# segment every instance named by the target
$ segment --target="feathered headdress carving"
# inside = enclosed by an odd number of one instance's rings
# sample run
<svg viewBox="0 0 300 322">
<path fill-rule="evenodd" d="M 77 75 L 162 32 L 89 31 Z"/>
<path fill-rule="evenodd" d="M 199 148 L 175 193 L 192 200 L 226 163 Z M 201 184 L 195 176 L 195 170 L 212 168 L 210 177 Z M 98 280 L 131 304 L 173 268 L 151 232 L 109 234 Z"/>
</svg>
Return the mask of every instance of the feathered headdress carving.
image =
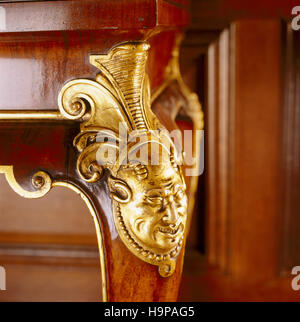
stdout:
<svg viewBox="0 0 300 322">
<path fill-rule="evenodd" d="M 83 179 L 89 182 L 95 182 L 102 176 L 103 170 L 108 167 L 114 176 L 120 165 L 125 163 L 126 158 L 131 155 L 136 146 L 133 138 L 138 136 L 143 138 L 141 145 L 149 143 L 158 144 L 169 151 L 171 161 L 175 164 L 179 159 L 172 141 L 150 108 L 150 90 L 149 81 L 145 71 L 149 44 L 142 42 L 133 43 L 120 45 L 114 48 L 106 55 L 90 55 L 90 63 L 99 69 L 100 73 L 96 77 L 96 81 L 85 79 L 78 79 L 69 82 L 62 88 L 58 100 L 59 108 L 62 114 L 71 119 L 83 119 L 84 121 L 81 125 L 81 131 L 74 140 L 74 144 L 80 153 L 77 163 L 78 172 Z M 99 151 L 105 151 L 109 155 L 117 157 L 108 157 L 103 160 L 99 156 Z M 128 140 L 128 134 L 131 138 L 125 149 L 121 149 L 125 140 Z"/>
</svg>

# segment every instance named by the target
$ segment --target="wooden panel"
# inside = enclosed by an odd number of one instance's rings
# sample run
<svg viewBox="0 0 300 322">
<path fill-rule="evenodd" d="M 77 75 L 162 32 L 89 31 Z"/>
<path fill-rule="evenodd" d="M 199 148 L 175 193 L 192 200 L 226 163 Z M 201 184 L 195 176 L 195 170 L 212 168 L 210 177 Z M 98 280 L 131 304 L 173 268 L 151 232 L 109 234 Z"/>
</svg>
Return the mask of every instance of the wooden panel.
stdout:
<svg viewBox="0 0 300 322">
<path fill-rule="evenodd" d="M 206 191 L 207 199 L 206 203 L 207 217 L 207 232 L 206 236 L 207 242 L 207 253 L 209 262 L 213 264 L 217 264 L 218 257 L 216 229 L 217 229 L 217 181 L 218 183 L 217 176 L 218 175 L 217 168 L 217 158 L 218 156 L 216 146 L 218 137 L 217 126 L 216 127 L 218 112 L 217 108 L 219 79 L 218 78 L 218 41 L 209 46 L 208 52 L 207 75 L 207 89 L 208 87 L 207 102 L 206 125 L 208 130 L 207 133 L 207 165 L 206 167 L 208 172 L 206 186 Z"/>
<path fill-rule="evenodd" d="M 102 297 L 101 290 L 101 278 L 99 272 L 99 266 L 98 253 L 96 248 L 83 250 L 74 248 L 65 249 L 29 248 L 24 248 L 24 244 L 21 249 L 16 248 L 0 247 L 0 260 L 1 264 L 6 270 L 6 291 L 0 292 L 0 301 L 78 301 L 101 301 Z"/>
<path fill-rule="evenodd" d="M 208 256 L 210 263 L 218 265 L 222 270 L 230 273 L 233 278 L 245 283 L 255 282 L 277 276 L 279 255 L 279 236 L 280 192 L 281 116 L 280 31 L 280 22 L 273 20 L 243 20 L 232 24 L 230 29 L 223 32 L 218 41 L 209 48 L 208 73 L 209 77 L 208 110 L 208 142 L 209 146 L 208 199 Z"/>
<path fill-rule="evenodd" d="M 93 220 L 83 201 L 80 197 L 69 190 L 58 187 L 49 192 L 44 198 L 36 200 L 30 199 L 25 199 L 17 195 L 10 187 L 6 181 L 4 175 L 0 175 L 0 243 L 47 243 L 85 245 L 86 244 L 97 245 Z"/>
<path fill-rule="evenodd" d="M 233 155 L 230 169 L 232 181 L 230 207 L 230 217 L 230 270 L 235 276 L 244 280 L 264 280 L 270 278 L 278 273 L 279 247 L 278 229 L 280 210 L 280 171 L 281 135 L 281 94 L 280 53 L 280 23 L 276 21 L 240 21 L 234 24 L 231 29 L 232 43 L 234 50 L 233 83 L 233 107 L 234 127 L 231 133 L 233 142 Z"/>
<path fill-rule="evenodd" d="M 229 154 L 229 81 L 229 30 L 225 29 L 221 34 L 218 40 L 210 45 L 208 51 L 208 87 L 209 91 L 207 99 L 207 103 L 208 113 L 207 117 L 208 121 L 208 169 L 209 173 L 207 182 L 208 186 L 208 214 L 209 212 L 207 227 L 208 231 L 207 236 L 207 240 L 208 254 L 210 262 L 225 270 L 227 262 L 227 237 L 228 231 L 227 227 L 228 219 L 228 202 L 229 174 L 228 170 Z"/>
<path fill-rule="evenodd" d="M 283 186 L 284 208 L 283 207 L 284 216 L 282 224 L 282 230 L 283 234 L 282 247 L 283 254 L 282 259 L 282 268 L 289 274 L 292 267 L 300 264 L 300 238 L 299 234 L 300 228 L 300 219 L 299 215 L 300 209 L 300 200 L 299 196 L 300 188 L 300 109 L 300 33 L 291 29 L 289 25 L 284 31 L 284 70 L 285 74 L 284 81 L 284 102 L 283 125 L 283 163 L 284 177 Z"/>
</svg>

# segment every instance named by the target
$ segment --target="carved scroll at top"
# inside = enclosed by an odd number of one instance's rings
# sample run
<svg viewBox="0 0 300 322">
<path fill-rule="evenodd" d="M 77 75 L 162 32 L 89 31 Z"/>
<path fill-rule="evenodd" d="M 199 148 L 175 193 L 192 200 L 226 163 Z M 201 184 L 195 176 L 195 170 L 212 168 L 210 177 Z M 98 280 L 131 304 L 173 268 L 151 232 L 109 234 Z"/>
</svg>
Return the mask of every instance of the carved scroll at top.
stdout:
<svg viewBox="0 0 300 322">
<path fill-rule="evenodd" d="M 110 171 L 108 184 L 113 202 L 114 221 L 120 237 L 131 252 L 144 261 L 159 266 L 159 271 L 162 276 L 169 276 L 174 272 L 176 260 L 184 240 L 187 202 L 184 180 L 179 165 L 180 157 L 169 135 L 152 112 L 150 106 L 150 91 L 148 79 L 145 69 L 149 46 L 146 42 L 124 44 L 114 48 L 106 55 L 90 55 L 90 62 L 100 70 L 95 81 L 83 79 L 78 79 L 67 83 L 62 89 L 59 96 L 59 106 L 61 113 L 71 119 L 82 118 L 81 130 L 74 140 L 74 144 L 80 153 L 77 162 L 77 171 L 86 182 L 95 182 L 100 179 L 105 169 Z"/>
</svg>

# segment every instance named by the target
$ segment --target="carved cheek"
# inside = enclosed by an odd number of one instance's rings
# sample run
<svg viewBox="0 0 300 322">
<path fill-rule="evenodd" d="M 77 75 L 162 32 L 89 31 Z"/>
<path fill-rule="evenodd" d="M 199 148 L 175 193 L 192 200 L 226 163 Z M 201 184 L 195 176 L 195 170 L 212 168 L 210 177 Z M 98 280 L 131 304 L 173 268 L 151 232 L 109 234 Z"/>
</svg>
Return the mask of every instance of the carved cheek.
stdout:
<svg viewBox="0 0 300 322">
<path fill-rule="evenodd" d="M 153 215 L 149 214 L 145 214 L 140 217 L 136 218 L 132 218 L 131 222 L 132 224 L 132 226 L 138 233 L 146 235 L 151 238 L 152 238 L 154 230 L 155 230 L 156 223 L 153 220 Z"/>
<path fill-rule="evenodd" d="M 139 214 L 131 212 L 131 215 L 129 219 L 129 224 L 131 227 L 133 234 L 134 234 L 142 241 L 147 244 L 152 243 L 156 241 L 156 238 L 157 224 L 159 221 L 160 216 L 157 216 L 157 212 L 151 207 L 148 207 L 144 205 L 143 207 L 139 208 Z"/>
<path fill-rule="evenodd" d="M 132 202 L 129 206 L 127 212 L 126 210 L 127 221 L 129 225 L 132 229 L 135 232 L 140 233 L 144 233 L 148 231 L 149 229 L 149 222 L 151 222 L 151 216 L 148 215 L 147 208 L 135 202 Z"/>
<path fill-rule="evenodd" d="M 132 227 L 134 227 L 134 230 L 139 233 L 144 233 L 145 231 L 146 226 L 146 222 L 144 218 L 136 218 L 138 219 L 133 219 L 131 220 L 132 224 Z"/>
</svg>

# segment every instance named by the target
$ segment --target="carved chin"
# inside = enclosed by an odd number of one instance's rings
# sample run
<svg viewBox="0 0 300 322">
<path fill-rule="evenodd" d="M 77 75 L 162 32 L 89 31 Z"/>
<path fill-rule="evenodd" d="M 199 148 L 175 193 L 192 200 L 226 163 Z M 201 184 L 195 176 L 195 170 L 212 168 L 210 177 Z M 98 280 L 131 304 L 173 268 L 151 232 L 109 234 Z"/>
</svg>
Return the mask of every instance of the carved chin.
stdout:
<svg viewBox="0 0 300 322">
<path fill-rule="evenodd" d="M 149 232 L 147 236 L 140 232 L 135 231 L 131 231 L 131 236 L 144 250 L 152 251 L 156 254 L 160 254 L 162 255 L 171 252 L 176 248 L 176 254 L 180 248 L 181 243 L 183 235 L 181 229 L 175 233 L 173 232 L 161 231 L 160 228 L 156 228 L 152 233 Z"/>
<path fill-rule="evenodd" d="M 178 227 L 174 228 L 174 229 L 168 226 L 169 227 L 165 227 L 159 226 L 161 227 L 157 228 L 153 235 L 154 235 L 154 239 L 156 244 L 157 244 L 163 249 L 167 251 L 170 250 L 176 246 L 179 242 L 183 234 L 183 224 L 180 224 Z"/>
<path fill-rule="evenodd" d="M 184 228 L 184 224 L 180 223 L 173 229 L 169 224 L 169 226 L 158 224 L 151 228 L 151 221 L 148 222 L 145 218 L 137 218 L 134 222 L 131 230 L 131 234 L 138 240 L 143 244 L 145 248 L 150 249 L 155 248 L 159 249 L 163 252 L 167 252 L 171 250 L 177 245 L 183 234 Z M 128 231 L 128 221 L 126 224 Z"/>
<path fill-rule="evenodd" d="M 130 224 L 127 217 L 122 216 L 121 208 L 119 204 L 115 203 L 116 207 L 115 212 L 118 230 L 121 237 L 129 249 L 142 259 L 152 264 L 158 265 L 162 265 L 166 264 L 171 265 L 170 263 L 175 260 L 179 253 L 183 242 L 184 223 L 180 222 L 175 229 L 165 225 L 157 224 L 153 224 L 150 219 L 145 221 L 145 218 L 137 218 Z"/>
</svg>

